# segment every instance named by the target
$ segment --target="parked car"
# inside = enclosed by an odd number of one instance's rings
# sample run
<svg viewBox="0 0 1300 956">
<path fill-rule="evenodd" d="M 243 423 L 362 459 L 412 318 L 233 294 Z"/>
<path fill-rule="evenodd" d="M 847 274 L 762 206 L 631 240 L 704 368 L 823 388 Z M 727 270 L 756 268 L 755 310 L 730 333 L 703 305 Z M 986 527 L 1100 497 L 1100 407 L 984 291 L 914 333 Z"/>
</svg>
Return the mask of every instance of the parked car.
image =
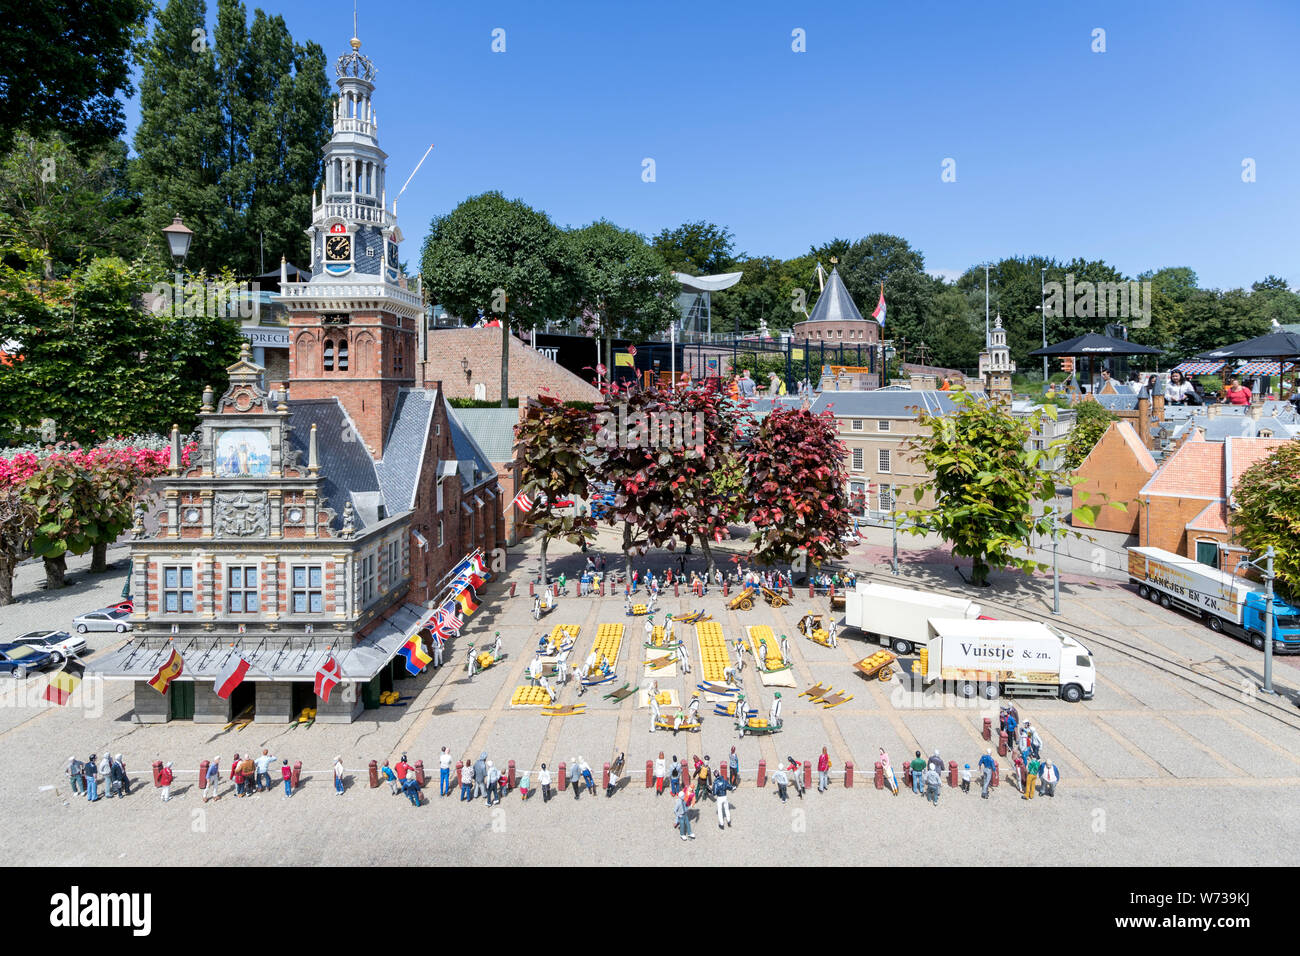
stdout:
<svg viewBox="0 0 1300 956">
<path fill-rule="evenodd" d="M 127 599 L 107 607 L 106 610 L 114 611 L 119 610 L 127 612 L 128 614 L 134 612 L 133 600 Z"/>
<path fill-rule="evenodd" d="M 54 658 L 54 664 L 61 663 L 66 657 L 77 654 L 86 649 L 88 643 L 84 637 L 71 635 L 68 631 L 33 631 L 20 636 L 14 643 L 22 644 L 40 650 L 49 652 Z"/>
<path fill-rule="evenodd" d="M 83 615 L 74 619 L 74 624 L 78 633 L 84 634 L 90 631 L 115 631 L 121 633 L 132 629 L 132 625 L 128 619 L 130 612 L 110 609 L 100 609 Z"/>
<path fill-rule="evenodd" d="M 604 493 L 592 497 L 590 500 L 590 515 L 594 518 L 598 519 L 603 517 L 607 511 L 613 507 L 615 503 L 615 495 L 612 493 Z"/>
<path fill-rule="evenodd" d="M 6 673 L 17 679 L 23 679 L 33 671 L 55 665 L 53 654 L 19 643 L 0 644 L 0 673 Z"/>
</svg>

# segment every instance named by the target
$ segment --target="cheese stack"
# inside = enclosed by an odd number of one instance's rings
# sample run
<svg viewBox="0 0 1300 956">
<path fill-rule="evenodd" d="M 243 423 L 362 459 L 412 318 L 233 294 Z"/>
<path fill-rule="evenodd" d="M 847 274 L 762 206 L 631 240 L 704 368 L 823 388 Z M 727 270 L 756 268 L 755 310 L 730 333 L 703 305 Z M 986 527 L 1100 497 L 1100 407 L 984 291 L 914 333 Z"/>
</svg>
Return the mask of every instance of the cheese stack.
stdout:
<svg viewBox="0 0 1300 956">
<path fill-rule="evenodd" d="M 550 703 L 550 697 L 546 690 L 539 686 L 518 686 L 512 691 L 511 706 L 542 706 Z"/>
<path fill-rule="evenodd" d="M 721 623 L 711 621 L 700 623 L 695 625 L 701 658 L 702 675 L 704 680 L 710 682 L 721 683 L 725 682 L 725 671 L 730 663 L 729 654 L 723 634 Z"/>
<path fill-rule="evenodd" d="M 784 663 L 771 628 L 765 625 L 756 625 L 748 627 L 752 650 L 757 660 L 763 648 L 763 641 L 766 641 L 766 659 L 764 663 L 764 669 L 771 670 L 782 667 Z"/>
<path fill-rule="evenodd" d="M 562 644 L 571 639 L 577 640 L 581 626 L 573 624 L 558 624 L 552 631 L 548 639 L 548 654 L 557 654 Z"/>
<path fill-rule="evenodd" d="M 612 669 L 616 664 L 624 631 L 624 625 L 620 623 L 603 623 L 598 625 L 598 631 L 593 648 L 595 659 L 598 665 L 602 657 L 606 658 Z"/>
</svg>

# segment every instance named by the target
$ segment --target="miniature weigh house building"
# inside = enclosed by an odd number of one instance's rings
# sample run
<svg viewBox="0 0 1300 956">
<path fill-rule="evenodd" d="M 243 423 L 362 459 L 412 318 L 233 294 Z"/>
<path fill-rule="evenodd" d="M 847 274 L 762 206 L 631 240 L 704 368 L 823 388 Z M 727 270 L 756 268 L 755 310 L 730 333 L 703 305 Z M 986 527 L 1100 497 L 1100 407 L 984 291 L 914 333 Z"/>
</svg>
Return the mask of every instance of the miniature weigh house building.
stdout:
<svg viewBox="0 0 1300 956">
<path fill-rule="evenodd" d="M 355 39 L 337 64 L 339 95 L 333 137 L 325 149 L 326 183 L 313 203 L 311 280 L 281 286 L 291 325 L 290 381 L 264 388 L 264 370 L 250 360 L 247 347 L 229 371 L 229 389 L 217 400 L 210 388 L 203 396 L 198 453 L 182 468 L 179 434 L 173 429 L 170 473 L 158 481 L 164 501 L 154 537 L 138 519 L 132 548 L 133 640 L 88 669 L 104 678 L 135 680 L 135 719 L 141 723 L 183 719 L 222 724 L 248 714 L 258 722 L 292 722 L 304 708 L 316 708 L 316 720 L 350 722 L 393 685 L 395 654 L 424 617 L 452 570 L 469 552 L 503 547 L 502 504 L 494 467 L 445 404 L 439 383 L 416 383 L 423 306 L 398 272 L 396 216 L 384 206 L 384 153 L 378 149 L 370 100 L 374 70 Z M 251 664 L 243 682 L 223 701 L 212 684 L 234 648 Z M 147 683 L 173 648 L 181 652 L 185 671 L 162 696 Z M 314 696 L 314 673 L 332 655 L 343 677 L 326 703 Z"/>
</svg>

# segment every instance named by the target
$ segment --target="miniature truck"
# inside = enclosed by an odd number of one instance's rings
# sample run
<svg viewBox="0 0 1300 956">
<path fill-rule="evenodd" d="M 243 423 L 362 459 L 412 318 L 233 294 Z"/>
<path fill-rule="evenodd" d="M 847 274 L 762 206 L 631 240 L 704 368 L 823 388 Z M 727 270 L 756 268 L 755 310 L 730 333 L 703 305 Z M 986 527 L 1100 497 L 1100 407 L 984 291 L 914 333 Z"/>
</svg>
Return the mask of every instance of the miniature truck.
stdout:
<svg viewBox="0 0 1300 956">
<path fill-rule="evenodd" d="M 1006 695 L 1058 696 L 1071 703 L 1094 697 L 1095 670 L 1090 650 L 1071 637 L 1063 635 L 1044 623 L 1023 621 L 946 619 L 934 618 L 927 622 L 933 635 L 923 656 L 923 678 L 927 684 L 940 681 L 966 699 L 981 695 L 990 700 Z"/>
<path fill-rule="evenodd" d="M 860 583 L 846 594 L 846 623 L 893 650 L 899 657 L 911 654 L 913 649 L 926 646 L 931 638 L 928 620 L 935 617 L 974 619 L 981 615 L 980 605 L 964 598 L 952 597 L 925 591 L 871 583 Z"/>
<path fill-rule="evenodd" d="M 1257 649 L 1264 650 L 1266 595 L 1261 585 L 1171 552 L 1151 547 L 1129 547 L 1129 581 L 1137 585 L 1139 595 L 1156 602 L 1166 609 L 1176 607 L 1196 614 L 1214 631 L 1228 634 L 1250 643 Z M 1300 612 L 1275 596 L 1273 603 L 1273 639 L 1275 652 L 1300 652 Z"/>
</svg>

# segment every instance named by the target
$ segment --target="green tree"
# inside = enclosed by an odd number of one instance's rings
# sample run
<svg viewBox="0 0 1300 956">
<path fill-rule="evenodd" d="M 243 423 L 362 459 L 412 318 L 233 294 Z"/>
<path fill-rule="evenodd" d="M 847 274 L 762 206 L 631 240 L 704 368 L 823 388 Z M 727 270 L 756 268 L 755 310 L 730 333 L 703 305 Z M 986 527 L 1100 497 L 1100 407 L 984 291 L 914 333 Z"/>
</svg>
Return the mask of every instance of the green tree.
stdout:
<svg viewBox="0 0 1300 956">
<path fill-rule="evenodd" d="M 678 315 L 676 301 L 679 285 L 669 272 L 658 253 L 637 233 L 621 229 L 608 221 L 602 220 L 568 233 L 576 268 L 577 310 L 590 322 L 594 320 L 595 330 L 605 344 L 604 354 L 610 355 L 610 340 L 617 335 L 639 341 L 665 331 Z"/>
<path fill-rule="evenodd" d="M 0 487 L 0 607 L 13 603 L 13 576 L 18 563 L 27 555 L 32 533 L 35 527 L 36 512 L 31 503 L 22 493 L 22 489 L 12 484 Z"/>
<path fill-rule="evenodd" d="M 1109 411 L 1097 401 L 1090 398 L 1074 405 L 1076 416 L 1074 425 L 1070 432 L 1066 441 L 1064 466 L 1066 470 L 1073 471 L 1079 467 L 1118 416 Z"/>
<path fill-rule="evenodd" d="M 937 534 L 950 544 L 953 555 L 972 559 L 972 584 L 987 587 L 990 569 L 1014 567 L 1029 573 L 1046 568 L 1034 559 L 1020 556 L 1019 550 L 1033 547 L 1035 537 L 1062 537 L 1075 533 L 1053 518 L 1056 507 L 1056 475 L 1041 465 L 1058 451 L 1060 439 L 1039 450 L 1028 446 L 1031 433 L 1041 432 L 1044 417 L 1055 417 L 1055 406 L 1046 406 L 1024 420 L 1013 417 L 1005 407 L 961 390 L 950 393 L 957 410 L 947 415 L 922 412 L 918 421 L 922 432 L 906 446 L 934 477 L 928 485 L 918 485 L 913 492 L 918 503 L 930 488 L 936 501 L 930 510 L 911 509 L 902 514 L 912 535 Z M 1096 508 L 1086 504 L 1073 510 L 1074 515 L 1089 525 L 1095 520 Z"/>
<path fill-rule="evenodd" d="M 0 19 L 0 47 L 5 54 L 0 66 L 0 152 L 9 150 L 15 132 L 22 130 L 40 139 L 56 130 L 79 149 L 103 145 L 120 135 L 125 128 L 121 94 L 131 94 L 130 69 L 132 51 L 140 37 L 152 5 L 148 0 L 97 0 L 91 3 L 72 3 L 55 0 L 31 0 L 7 5 Z"/>
<path fill-rule="evenodd" d="M 1300 598 L 1300 443 L 1288 442 L 1278 447 L 1269 457 L 1251 466 L 1238 481 L 1233 495 L 1235 504 L 1231 519 L 1239 543 L 1258 556 L 1270 546 L 1274 547 L 1274 566 L 1278 589 L 1292 605 Z"/>
<path fill-rule="evenodd" d="M 831 255 L 837 255 L 839 273 L 859 309 L 866 317 L 875 307 L 883 284 L 888 310 L 885 337 L 894 341 L 897 349 L 905 339 L 909 346 L 919 343 L 924 337 L 924 323 L 930 311 L 934 290 L 933 279 L 925 272 L 924 257 L 903 238 L 889 234 L 875 233 L 858 240 L 841 251 L 842 240 L 833 240 L 831 244 L 814 250 L 813 254 L 829 269 Z"/>
<path fill-rule="evenodd" d="M 65 277 L 77 264 L 98 256 L 134 257 L 142 248 L 136 212 L 137 199 L 128 188 L 126 145 L 120 141 L 84 149 L 80 157 L 60 134 L 53 133 L 40 140 L 20 131 L 14 139 L 13 148 L 0 159 L 0 249 L 26 246 L 40 250 L 42 278 Z"/>
<path fill-rule="evenodd" d="M 495 190 L 463 201 L 450 213 L 433 219 L 422 250 L 421 269 L 424 286 L 431 299 L 472 324 L 479 312 L 501 318 L 501 407 L 507 407 L 509 338 L 511 328 L 529 330 L 542 321 L 570 315 L 578 294 L 577 268 L 571 244 L 545 214 L 518 200 L 507 200 Z"/>
<path fill-rule="evenodd" d="M 179 214 L 195 233 L 187 265 L 213 274 L 230 267 L 242 276 L 261 271 L 260 249 L 264 246 L 274 262 L 283 254 L 304 263 L 309 246 L 301 230 L 309 218 L 311 189 L 321 178 L 323 148 L 330 134 L 331 106 L 323 52 L 317 44 L 295 45 L 282 18 L 256 11 L 250 29 L 245 6 L 237 0 L 219 0 L 215 35 L 207 37 L 205 0 L 170 0 L 157 15 L 153 31 L 141 54 L 141 120 L 135 138 L 134 182 L 141 195 L 146 232 L 155 243 L 163 242 L 157 232 Z"/>
<path fill-rule="evenodd" d="M 927 346 L 930 364 L 942 367 L 963 370 L 975 369 L 978 364 L 978 355 L 983 345 L 982 320 L 977 327 L 967 296 L 954 284 L 935 278 L 930 306 L 919 332 L 920 340 Z"/>
<path fill-rule="evenodd" d="M 685 273 L 692 276 L 711 275 L 731 271 L 735 261 L 733 254 L 734 236 L 729 229 L 703 220 L 686 223 L 674 229 L 664 229 L 652 239 L 652 244 L 671 271 Z"/>
</svg>

